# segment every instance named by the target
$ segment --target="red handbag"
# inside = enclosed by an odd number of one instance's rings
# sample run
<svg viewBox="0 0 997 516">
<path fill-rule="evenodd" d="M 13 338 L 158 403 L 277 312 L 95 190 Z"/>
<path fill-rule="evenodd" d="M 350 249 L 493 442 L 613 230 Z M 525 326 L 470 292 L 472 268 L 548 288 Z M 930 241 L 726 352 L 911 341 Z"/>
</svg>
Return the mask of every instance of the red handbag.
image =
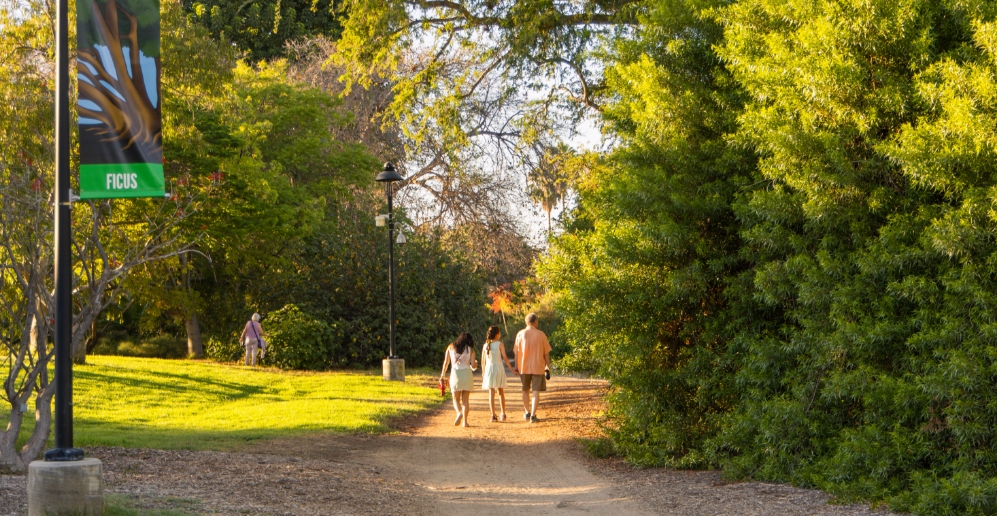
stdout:
<svg viewBox="0 0 997 516">
<path fill-rule="evenodd" d="M 440 390 L 441 396 L 444 397 L 446 396 L 446 391 L 449 386 L 449 380 L 442 378 L 440 378 L 438 382 L 438 387 Z"/>
</svg>

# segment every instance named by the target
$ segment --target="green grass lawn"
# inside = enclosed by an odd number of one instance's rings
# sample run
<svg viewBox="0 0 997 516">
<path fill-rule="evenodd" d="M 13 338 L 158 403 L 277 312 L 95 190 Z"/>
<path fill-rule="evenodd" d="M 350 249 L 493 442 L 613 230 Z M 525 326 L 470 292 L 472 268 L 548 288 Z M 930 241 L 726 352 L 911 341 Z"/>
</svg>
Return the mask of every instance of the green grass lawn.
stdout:
<svg viewBox="0 0 997 516">
<path fill-rule="evenodd" d="M 325 432 L 377 432 L 387 430 L 386 421 L 391 418 L 424 410 L 439 403 L 441 398 L 422 376 L 410 374 L 406 383 L 383 381 L 379 375 L 360 372 L 305 373 L 258 369 L 202 361 L 151 359 L 111 356 L 87 356 L 88 364 L 74 367 L 74 405 L 75 445 L 80 446 L 111 446 L 232 451 L 255 440 Z M 21 439 L 28 436 L 33 426 L 27 421 Z"/>
</svg>

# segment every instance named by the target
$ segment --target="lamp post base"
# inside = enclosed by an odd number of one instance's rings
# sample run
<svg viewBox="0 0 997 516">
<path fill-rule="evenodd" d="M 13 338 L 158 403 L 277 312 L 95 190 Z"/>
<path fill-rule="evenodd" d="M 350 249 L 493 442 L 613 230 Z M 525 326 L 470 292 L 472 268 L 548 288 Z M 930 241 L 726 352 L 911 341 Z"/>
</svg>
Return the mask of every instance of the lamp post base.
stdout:
<svg viewBox="0 0 997 516">
<path fill-rule="evenodd" d="M 383 380 L 391 381 L 405 381 L 405 372 L 404 359 L 395 357 L 393 358 L 387 358 L 382 361 Z"/>
<path fill-rule="evenodd" d="M 56 449 L 49 450 L 44 453 L 44 460 L 50 462 L 80 461 L 84 459 L 84 450 L 77 448 L 54 448 Z"/>
<path fill-rule="evenodd" d="M 47 516 L 64 515 L 99 516 L 103 514 L 102 479 L 102 462 L 92 457 L 80 460 L 68 461 L 34 461 L 28 465 L 28 516 Z"/>
</svg>

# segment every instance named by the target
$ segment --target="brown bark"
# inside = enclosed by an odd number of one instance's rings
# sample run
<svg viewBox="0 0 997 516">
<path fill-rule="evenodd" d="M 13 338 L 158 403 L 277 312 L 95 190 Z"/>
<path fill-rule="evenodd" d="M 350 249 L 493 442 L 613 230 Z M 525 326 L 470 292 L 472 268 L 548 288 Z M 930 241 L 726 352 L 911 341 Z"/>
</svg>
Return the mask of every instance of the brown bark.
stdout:
<svg viewBox="0 0 997 516">
<path fill-rule="evenodd" d="M 188 355 L 195 358 L 203 358 L 203 345 L 197 317 L 195 313 L 191 313 L 185 322 L 187 336 L 188 350 Z"/>
<path fill-rule="evenodd" d="M 11 403 L 11 410 L 6 431 L 0 434 L 0 471 L 12 473 L 19 473 L 26 470 L 26 466 L 18 453 L 16 453 L 16 441 L 22 425 L 23 419 L 23 415 L 20 411 L 19 403 Z"/>
<path fill-rule="evenodd" d="M 184 306 L 186 315 L 185 324 L 188 346 L 188 356 L 196 358 L 203 358 L 203 347 L 199 324 L 196 313 L 195 303 L 192 302 L 192 296 L 190 286 L 190 267 L 188 255 L 185 253 L 178 256 L 180 263 L 183 269 L 183 284 L 185 301 Z"/>
<path fill-rule="evenodd" d="M 46 387 L 36 399 L 35 406 L 35 427 L 33 432 L 26 444 L 22 448 L 19 455 L 25 469 L 30 462 L 37 459 L 41 455 L 48 440 L 50 427 L 52 422 L 52 401 L 55 392 L 54 383 L 48 383 Z"/>
</svg>

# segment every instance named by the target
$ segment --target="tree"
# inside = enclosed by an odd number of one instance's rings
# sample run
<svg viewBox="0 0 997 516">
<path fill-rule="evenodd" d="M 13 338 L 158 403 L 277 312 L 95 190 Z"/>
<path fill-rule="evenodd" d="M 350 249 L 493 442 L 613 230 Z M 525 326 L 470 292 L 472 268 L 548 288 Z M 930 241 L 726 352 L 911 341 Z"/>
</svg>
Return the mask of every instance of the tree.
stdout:
<svg viewBox="0 0 997 516">
<path fill-rule="evenodd" d="M 577 173 L 570 170 L 574 160 L 575 154 L 574 150 L 562 143 L 555 147 L 543 149 L 535 163 L 528 171 L 527 179 L 529 187 L 529 198 L 539 204 L 547 216 L 548 228 L 548 238 L 552 237 L 552 225 L 551 214 L 556 205 L 563 202 L 568 192 L 572 177 L 577 177 Z"/>
<path fill-rule="evenodd" d="M 528 0 L 501 2 L 486 0 L 451 2 L 389 0 L 382 2 L 350 1 L 343 4 L 348 17 L 331 61 L 342 68 L 347 87 L 369 87 L 383 78 L 392 82 L 394 97 L 384 121 L 397 126 L 405 138 L 407 162 L 405 187 L 400 194 L 417 220 L 446 225 L 473 221 L 485 223 L 500 221 L 509 204 L 525 201 L 520 185 L 536 148 L 556 145 L 558 135 L 570 133 L 577 120 L 598 107 L 598 91 L 603 87 L 599 66 L 586 56 L 595 49 L 600 38 L 626 31 L 640 7 L 636 1 L 555 3 Z"/>
<path fill-rule="evenodd" d="M 232 42 L 242 51 L 246 53 L 248 59 L 254 64 L 264 60 L 273 60 L 289 56 L 288 45 L 304 40 L 318 37 L 337 38 L 341 30 L 339 8 L 339 2 L 332 0 L 277 0 L 262 2 L 248 2 L 240 0 L 185 0 L 183 4 L 186 11 L 193 14 L 198 22 L 210 30 L 212 36 L 222 42 Z"/>
<path fill-rule="evenodd" d="M 578 205 L 566 219 L 564 233 L 552 240 L 549 251 L 537 261 L 537 276 L 550 290 L 564 320 L 552 339 L 569 349 L 558 365 L 598 373 L 611 381 L 607 433 L 612 437 L 614 449 L 634 464 L 694 467 L 709 464 L 701 450 L 705 440 L 719 430 L 717 417 L 725 413 L 733 396 L 724 359 L 729 341 L 725 325 L 732 323 L 730 290 L 740 285 L 746 264 L 739 255 L 741 230 L 731 204 L 756 182 L 752 152 L 727 144 L 726 135 L 736 129 L 742 92 L 712 48 L 724 37 L 720 24 L 699 15 L 705 6 L 698 2 L 651 2 L 636 40 L 621 38 L 609 43 L 604 113 L 608 130 L 620 140 L 617 148 L 595 161 L 577 181 Z M 749 324 L 756 331 L 767 319 L 761 318 Z"/>
</svg>

